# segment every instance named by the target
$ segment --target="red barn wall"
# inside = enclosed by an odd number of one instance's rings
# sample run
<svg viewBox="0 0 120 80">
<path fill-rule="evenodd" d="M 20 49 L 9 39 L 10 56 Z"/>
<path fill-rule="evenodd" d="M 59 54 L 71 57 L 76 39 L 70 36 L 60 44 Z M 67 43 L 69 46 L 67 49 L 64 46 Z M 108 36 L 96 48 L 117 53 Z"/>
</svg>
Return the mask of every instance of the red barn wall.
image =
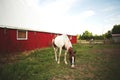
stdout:
<svg viewBox="0 0 120 80">
<path fill-rule="evenodd" d="M 17 40 L 16 35 L 17 35 L 17 31 L 18 30 L 14 29 L 0 28 L 0 54 L 2 53 L 6 53 L 19 52 L 27 50 L 33 50 L 37 48 L 42 48 L 46 47 L 51 46 L 51 42 L 53 38 L 54 38 L 56 34 L 52 33 L 43 32 L 29 31 L 28 32 L 28 39 L 26 40 Z M 74 43 L 76 43 L 76 36 L 72 36 L 71 42 Z"/>
<path fill-rule="evenodd" d="M 69 35 L 68 36 L 69 38 L 72 44 L 78 43 L 77 42 L 77 36 Z"/>
<path fill-rule="evenodd" d="M 77 42 L 77 36 L 72 36 L 72 41 L 71 39 L 72 44 L 78 43 Z"/>
</svg>

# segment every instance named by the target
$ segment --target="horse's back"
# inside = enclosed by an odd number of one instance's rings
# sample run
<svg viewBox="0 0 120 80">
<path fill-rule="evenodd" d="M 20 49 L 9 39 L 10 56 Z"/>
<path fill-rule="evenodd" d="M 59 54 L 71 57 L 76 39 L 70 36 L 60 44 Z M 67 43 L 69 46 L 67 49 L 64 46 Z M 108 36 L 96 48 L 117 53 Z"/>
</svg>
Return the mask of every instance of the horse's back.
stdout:
<svg viewBox="0 0 120 80">
<path fill-rule="evenodd" d="M 72 47 L 72 45 L 67 35 L 59 35 L 61 36 L 57 36 L 54 40 L 54 41 L 56 45 L 56 46 L 61 47 L 65 45 L 67 47 Z"/>
<path fill-rule="evenodd" d="M 56 46 L 60 47 L 64 45 L 64 39 L 62 35 L 59 36 L 57 36 L 54 40 L 55 45 L 56 43 Z"/>
</svg>

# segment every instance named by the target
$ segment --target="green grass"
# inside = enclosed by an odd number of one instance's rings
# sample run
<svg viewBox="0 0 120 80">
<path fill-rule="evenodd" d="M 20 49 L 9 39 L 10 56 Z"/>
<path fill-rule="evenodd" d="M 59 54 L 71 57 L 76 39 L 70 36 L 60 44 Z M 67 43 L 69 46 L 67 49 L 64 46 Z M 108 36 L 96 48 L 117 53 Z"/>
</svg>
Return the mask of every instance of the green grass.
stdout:
<svg viewBox="0 0 120 80">
<path fill-rule="evenodd" d="M 61 62 L 59 65 L 55 62 L 53 49 L 51 48 L 39 49 L 31 52 L 31 54 L 27 55 L 28 56 L 23 55 L 15 58 L 13 62 L 12 63 L 0 64 L 0 80 L 120 80 L 120 49 L 120 45 L 112 44 L 114 45 L 98 45 L 100 44 L 95 45 L 91 45 L 85 44 L 87 45 L 81 44 L 82 45 L 76 44 L 74 45 L 73 46 L 76 51 L 77 51 L 76 56 L 76 65 L 74 69 L 70 68 L 70 64 L 66 65 L 65 65 L 63 60 L 64 56 L 64 54 L 62 54 L 61 58 Z"/>
</svg>

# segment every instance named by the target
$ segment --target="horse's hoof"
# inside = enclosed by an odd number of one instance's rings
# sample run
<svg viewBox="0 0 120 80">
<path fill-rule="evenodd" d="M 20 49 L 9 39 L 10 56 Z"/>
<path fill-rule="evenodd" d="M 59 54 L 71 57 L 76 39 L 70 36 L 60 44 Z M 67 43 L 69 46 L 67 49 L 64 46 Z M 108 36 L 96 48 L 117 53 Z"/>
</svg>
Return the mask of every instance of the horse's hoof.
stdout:
<svg viewBox="0 0 120 80">
<path fill-rule="evenodd" d="M 65 62 L 66 65 L 69 63 Z"/>
<path fill-rule="evenodd" d="M 75 65 L 71 65 L 71 68 L 75 68 Z"/>
<path fill-rule="evenodd" d="M 57 63 L 60 64 L 59 60 Z"/>
</svg>

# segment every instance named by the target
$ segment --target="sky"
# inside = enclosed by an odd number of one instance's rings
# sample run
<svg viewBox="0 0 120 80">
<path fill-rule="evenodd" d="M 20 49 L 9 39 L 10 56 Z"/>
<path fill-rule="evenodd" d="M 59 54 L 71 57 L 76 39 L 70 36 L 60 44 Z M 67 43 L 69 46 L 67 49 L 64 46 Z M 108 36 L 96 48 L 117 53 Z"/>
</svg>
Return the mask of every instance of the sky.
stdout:
<svg viewBox="0 0 120 80">
<path fill-rule="evenodd" d="M 88 30 L 88 31 L 93 33 L 94 34 L 100 35 L 103 34 L 109 30 L 111 30 L 115 24 L 120 24 L 120 8 L 119 3 L 120 5 L 120 0 L 0 0 L 0 25 L 14 26 L 17 27 L 29 28 L 31 29 L 45 31 L 58 33 L 69 34 L 81 34 L 85 31 Z"/>
</svg>

